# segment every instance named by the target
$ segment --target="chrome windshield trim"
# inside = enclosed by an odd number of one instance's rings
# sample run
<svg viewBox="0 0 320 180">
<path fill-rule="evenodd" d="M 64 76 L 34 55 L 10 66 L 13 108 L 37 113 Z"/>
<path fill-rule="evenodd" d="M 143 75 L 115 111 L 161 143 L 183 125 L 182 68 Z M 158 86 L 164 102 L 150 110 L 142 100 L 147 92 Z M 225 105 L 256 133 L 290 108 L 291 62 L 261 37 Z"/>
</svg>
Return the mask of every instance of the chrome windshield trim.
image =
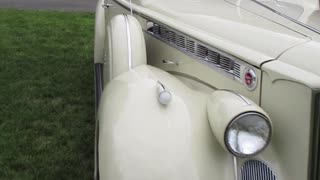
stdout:
<svg viewBox="0 0 320 180">
<path fill-rule="evenodd" d="M 295 23 L 312 31 L 318 34 L 320 34 L 320 30 L 319 30 L 308 25 L 299 21 L 284 14 L 274 9 L 273 9 L 266 5 L 256 0 L 251 0 L 254 2 L 273 12 L 291 21 Z"/>
</svg>

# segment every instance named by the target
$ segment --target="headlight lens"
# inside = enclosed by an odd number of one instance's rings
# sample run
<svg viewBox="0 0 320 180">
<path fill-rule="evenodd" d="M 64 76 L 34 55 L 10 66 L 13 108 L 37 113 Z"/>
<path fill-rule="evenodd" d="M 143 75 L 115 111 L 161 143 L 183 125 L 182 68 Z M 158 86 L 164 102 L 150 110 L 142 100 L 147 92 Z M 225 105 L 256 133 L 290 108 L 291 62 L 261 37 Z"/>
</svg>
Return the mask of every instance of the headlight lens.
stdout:
<svg viewBox="0 0 320 180">
<path fill-rule="evenodd" d="M 263 150 L 268 144 L 270 140 L 271 136 L 271 125 L 269 120 L 264 115 L 257 113 L 246 113 L 241 115 L 240 115 L 233 120 L 229 125 L 226 131 L 225 136 L 225 142 L 228 149 L 233 155 L 240 157 L 248 157 L 253 156 L 257 154 Z"/>
</svg>

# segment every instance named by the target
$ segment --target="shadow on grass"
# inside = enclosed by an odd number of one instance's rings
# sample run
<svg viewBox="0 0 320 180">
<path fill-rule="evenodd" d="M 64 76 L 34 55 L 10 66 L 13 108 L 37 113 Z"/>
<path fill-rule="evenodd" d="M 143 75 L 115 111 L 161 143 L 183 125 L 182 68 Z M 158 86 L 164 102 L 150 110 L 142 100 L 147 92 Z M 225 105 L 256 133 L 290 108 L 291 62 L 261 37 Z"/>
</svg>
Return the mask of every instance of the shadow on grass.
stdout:
<svg viewBox="0 0 320 180">
<path fill-rule="evenodd" d="M 94 14 L 90 13 L 62 12 L 30 11 L 0 9 L 0 124 L 0 179 L 25 179 L 50 179 L 54 180 L 61 179 L 92 179 L 93 175 L 94 110 L 93 68 L 92 64 L 93 54 L 93 38 Z"/>
</svg>

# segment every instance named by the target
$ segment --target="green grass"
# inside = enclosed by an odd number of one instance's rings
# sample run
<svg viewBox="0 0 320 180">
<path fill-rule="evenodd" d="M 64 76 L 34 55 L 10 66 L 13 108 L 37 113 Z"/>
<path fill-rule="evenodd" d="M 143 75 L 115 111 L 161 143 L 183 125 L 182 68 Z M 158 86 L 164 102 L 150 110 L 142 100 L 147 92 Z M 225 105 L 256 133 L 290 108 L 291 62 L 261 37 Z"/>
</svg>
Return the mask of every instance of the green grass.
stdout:
<svg viewBox="0 0 320 180">
<path fill-rule="evenodd" d="M 93 41 L 94 13 L 31 11 L 0 9 L 0 180 L 22 180 L 50 179 L 54 180 L 93 179 L 94 116 L 93 55 Z"/>
</svg>

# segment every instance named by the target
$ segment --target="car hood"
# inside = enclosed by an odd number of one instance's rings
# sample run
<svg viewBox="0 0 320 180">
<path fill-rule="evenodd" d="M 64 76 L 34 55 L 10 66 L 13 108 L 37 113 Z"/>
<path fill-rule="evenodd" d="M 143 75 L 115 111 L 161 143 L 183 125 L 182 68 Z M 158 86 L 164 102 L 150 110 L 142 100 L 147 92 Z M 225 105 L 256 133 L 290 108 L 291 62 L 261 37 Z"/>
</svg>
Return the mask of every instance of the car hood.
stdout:
<svg viewBox="0 0 320 180">
<path fill-rule="evenodd" d="M 168 25 L 173 28 L 216 48 L 231 54 L 255 66 L 260 67 L 264 62 L 276 59 L 286 50 L 310 40 L 308 36 L 272 20 L 266 18 L 223 0 L 137 0 L 133 3 L 138 5 L 139 11 L 143 12 L 157 20 Z M 128 5 L 128 2 L 123 0 L 116 0 L 123 3 Z M 280 15 L 278 19 L 285 21 Z"/>
</svg>

